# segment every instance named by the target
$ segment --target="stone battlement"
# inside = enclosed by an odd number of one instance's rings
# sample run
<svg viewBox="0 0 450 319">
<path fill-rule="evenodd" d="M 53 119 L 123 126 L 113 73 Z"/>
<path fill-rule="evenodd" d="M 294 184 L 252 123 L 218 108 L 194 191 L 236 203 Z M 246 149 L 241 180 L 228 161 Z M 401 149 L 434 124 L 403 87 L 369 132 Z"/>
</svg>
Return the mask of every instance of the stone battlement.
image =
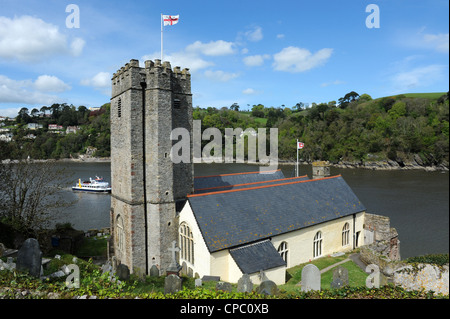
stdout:
<svg viewBox="0 0 450 319">
<path fill-rule="evenodd" d="M 113 74 L 112 81 L 112 96 L 113 98 L 131 88 L 140 89 L 145 82 L 147 88 L 159 88 L 172 89 L 174 81 L 179 82 L 176 86 L 181 93 L 190 94 L 190 73 L 188 68 L 181 69 L 179 66 L 175 66 L 172 71 L 171 63 L 165 60 L 162 64 L 160 60 L 156 58 L 154 62 L 150 60 L 145 61 L 144 68 L 140 67 L 139 61 L 135 59 L 131 59 L 129 63 L 127 63 L 115 73 Z"/>
<path fill-rule="evenodd" d="M 132 68 L 147 69 L 152 73 L 157 69 L 162 69 L 163 73 L 173 73 L 174 75 L 186 78 L 186 77 L 190 76 L 189 68 L 185 68 L 181 70 L 180 66 L 175 66 L 172 71 L 171 63 L 165 60 L 162 64 L 160 60 L 156 58 L 154 62 L 150 60 L 145 61 L 145 68 L 140 68 L 139 61 L 135 59 L 131 59 L 129 63 L 127 63 L 115 73 L 113 75 L 112 80 L 122 77 L 127 76 L 127 74 Z"/>
</svg>

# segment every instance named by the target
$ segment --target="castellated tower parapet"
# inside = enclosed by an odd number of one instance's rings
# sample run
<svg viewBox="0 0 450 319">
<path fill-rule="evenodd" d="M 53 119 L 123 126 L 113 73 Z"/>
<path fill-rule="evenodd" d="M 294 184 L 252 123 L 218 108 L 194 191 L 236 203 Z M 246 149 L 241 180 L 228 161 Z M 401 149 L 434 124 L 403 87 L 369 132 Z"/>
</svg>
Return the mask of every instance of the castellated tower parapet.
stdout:
<svg viewBox="0 0 450 319">
<path fill-rule="evenodd" d="M 189 70 L 178 67 L 172 68 L 169 62 L 154 61 L 145 61 L 144 67 L 139 67 L 139 60 L 132 60 L 116 72 L 112 78 L 111 119 L 111 182 L 112 186 L 111 207 L 111 225 L 114 242 L 115 255 L 118 261 L 128 266 L 132 272 L 147 272 L 155 264 L 163 274 L 171 262 L 168 249 L 174 240 L 178 240 L 178 231 L 177 208 L 181 206 L 187 195 L 193 192 L 193 167 L 192 154 L 190 163 L 173 163 L 170 156 L 171 146 L 178 141 L 171 141 L 171 131 L 176 128 L 186 128 L 190 133 L 192 142 L 192 96 Z"/>
</svg>

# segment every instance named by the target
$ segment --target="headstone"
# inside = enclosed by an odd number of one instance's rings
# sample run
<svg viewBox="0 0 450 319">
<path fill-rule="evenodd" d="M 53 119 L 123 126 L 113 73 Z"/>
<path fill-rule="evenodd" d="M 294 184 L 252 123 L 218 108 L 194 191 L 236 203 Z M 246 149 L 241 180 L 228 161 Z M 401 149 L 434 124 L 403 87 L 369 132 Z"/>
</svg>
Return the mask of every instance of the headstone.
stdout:
<svg viewBox="0 0 450 319">
<path fill-rule="evenodd" d="M 237 291 L 239 292 L 250 293 L 253 289 L 253 283 L 251 280 L 249 275 L 248 274 L 244 274 L 238 281 L 237 286 Z"/>
<path fill-rule="evenodd" d="M 218 282 L 216 285 L 216 290 L 220 290 L 228 292 L 231 292 L 232 291 L 232 287 L 230 283 L 226 282 Z"/>
<path fill-rule="evenodd" d="M 206 282 L 207 281 L 220 281 L 220 276 L 214 276 L 204 275 L 202 278 L 202 280 Z"/>
<path fill-rule="evenodd" d="M 302 275 L 301 284 L 301 291 L 305 291 L 306 292 L 312 290 L 320 290 L 321 279 L 321 275 L 319 270 L 316 265 L 311 264 L 307 264 L 302 270 L 302 272 L 301 277 Z"/>
<path fill-rule="evenodd" d="M 2 243 L 0 243 L 0 257 L 2 257 L 4 252 L 6 252 L 6 246 Z"/>
<path fill-rule="evenodd" d="M 155 265 L 153 265 L 150 269 L 150 277 L 159 277 L 159 270 L 157 266 Z"/>
<path fill-rule="evenodd" d="M 17 270 L 27 272 L 32 276 L 39 277 L 41 272 L 42 254 L 37 240 L 33 238 L 29 238 L 24 242 L 22 246 L 18 252 L 16 264 Z"/>
<path fill-rule="evenodd" d="M 172 247 L 167 250 L 170 252 L 171 252 L 172 256 L 171 264 L 169 266 L 166 270 L 167 275 L 174 274 L 178 275 L 180 270 L 181 270 L 181 267 L 178 262 L 176 257 L 176 253 L 180 251 L 180 248 L 176 246 L 176 241 L 173 241 L 172 243 Z"/>
<path fill-rule="evenodd" d="M 272 281 L 270 280 L 266 280 L 262 282 L 256 290 L 256 292 L 260 294 L 271 295 L 276 295 L 278 292 L 278 288 L 276 284 Z"/>
<path fill-rule="evenodd" d="M 116 274 L 118 276 L 119 280 L 128 280 L 130 276 L 130 271 L 127 265 L 123 264 L 121 264 L 117 267 Z"/>
<path fill-rule="evenodd" d="M 343 267 L 339 266 L 333 269 L 333 280 L 331 283 L 331 288 L 338 289 L 342 288 L 344 286 L 348 286 L 349 282 L 348 275 L 348 270 Z"/>
<path fill-rule="evenodd" d="M 170 275 L 169 275 L 165 278 L 165 282 L 164 293 L 167 294 L 174 293 L 181 290 L 182 288 L 182 282 L 181 278 L 176 275 L 172 274 Z"/>
<path fill-rule="evenodd" d="M 202 285 L 202 279 L 198 278 L 196 279 L 195 280 L 195 287 L 201 287 Z"/>
<path fill-rule="evenodd" d="M 107 272 L 111 273 L 112 271 L 111 261 L 110 263 L 109 259 L 105 264 L 101 266 L 102 271 L 102 275 L 103 274 Z"/>
</svg>

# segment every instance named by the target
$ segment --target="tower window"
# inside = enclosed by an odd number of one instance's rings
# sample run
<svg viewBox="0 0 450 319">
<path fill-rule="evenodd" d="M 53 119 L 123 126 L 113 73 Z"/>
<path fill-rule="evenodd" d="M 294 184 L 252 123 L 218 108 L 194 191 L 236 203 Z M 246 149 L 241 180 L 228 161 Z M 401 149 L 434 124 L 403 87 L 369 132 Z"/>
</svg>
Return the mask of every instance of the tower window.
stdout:
<svg viewBox="0 0 450 319">
<path fill-rule="evenodd" d="M 117 111 L 118 117 L 121 117 L 121 99 L 119 98 L 118 102 Z"/>
<path fill-rule="evenodd" d="M 181 100 L 177 99 L 174 99 L 173 104 L 174 108 L 176 109 L 180 109 L 181 107 Z"/>
</svg>

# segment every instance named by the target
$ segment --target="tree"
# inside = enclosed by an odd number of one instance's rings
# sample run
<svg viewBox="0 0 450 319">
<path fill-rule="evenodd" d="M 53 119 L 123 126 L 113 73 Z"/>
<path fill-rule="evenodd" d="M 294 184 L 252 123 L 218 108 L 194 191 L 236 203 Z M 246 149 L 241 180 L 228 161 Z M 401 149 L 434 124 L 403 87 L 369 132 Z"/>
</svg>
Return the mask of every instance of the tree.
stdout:
<svg viewBox="0 0 450 319">
<path fill-rule="evenodd" d="M 339 106 L 341 109 L 345 109 L 348 105 L 349 104 L 354 101 L 358 101 L 359 97 L 359 94 L 354 91 L 352 91 L 348 93 L 343 97 L 338 100 L 339 102 Z"/>
<path fill-rule="evenodd" d="M 63 168 L 55 167 L 55 164 L 50 162 L 38 163 L 34 163 L 22 160 L 22 161 L 0 165 L 0 219 L 4 223 L 11 225 L 15 229 L 29 235 L 35 235 L 41 230 L 48 226 L 51 219 L 55 214 L 55 210 L 59 208 L 66 207 L 71 204 L 63 200 L 61 194 L 62 187 L 67 187 L 68 177 Z"/>
<path fill-rule="evenodd" d="M 234 103 L 230 106 L 230 110 L 239 111 L 239 107 L 238 103 Z"/>
<path fill-rule="evenodd" d="M 23 107 L 19 110 L 17 118 L 16 119 L 17 122 L 22 124 L 26 124 L 31 122 L 31 118 L 29 114 L 28 115 L 29 111 L 28 108 L 24 107 Z"/>
</svg>

